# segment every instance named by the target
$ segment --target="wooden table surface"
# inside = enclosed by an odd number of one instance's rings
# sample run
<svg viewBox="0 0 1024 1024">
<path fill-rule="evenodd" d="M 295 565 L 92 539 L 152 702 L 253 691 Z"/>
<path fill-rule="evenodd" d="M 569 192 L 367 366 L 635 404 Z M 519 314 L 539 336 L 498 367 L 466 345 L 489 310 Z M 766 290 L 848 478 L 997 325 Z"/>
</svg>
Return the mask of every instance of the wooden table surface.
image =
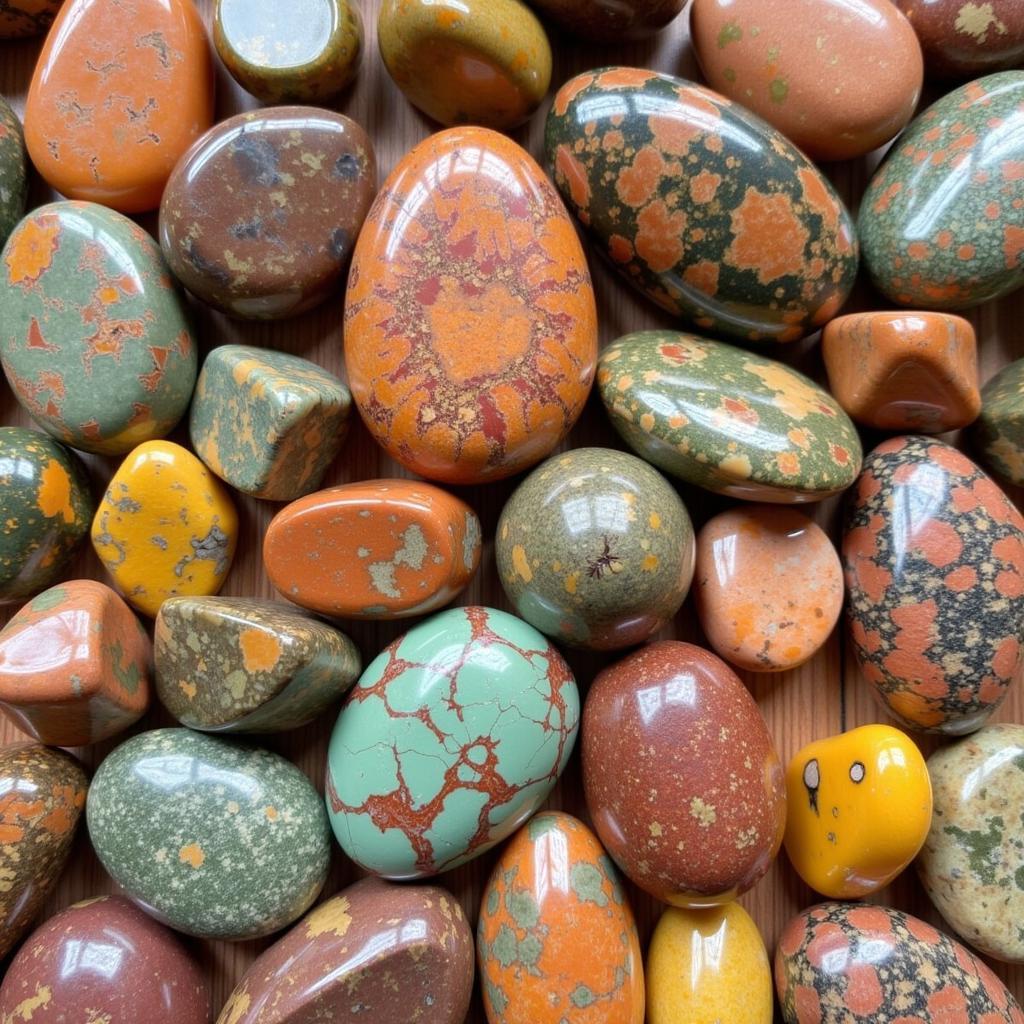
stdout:
<svg viewBox="0 0 1024 1024">
<path fill-rule="evenodd" d="M 822 651 L 806 665 L 785 674 L 742 674 L 760 705 L 784 762 L 809 741 L 882 718 L 857 668 L 842 624 Z M 375 23 L 379 0 L 361 0 L 366 32 L 365 55 L 356 85 L 345 94 L 337 108 L 367 129 L 377 153 L 381 179 L 410 148 L 437 128 L 413 109 L 389 79 L 377 52 Z M 234 322 L 193 303 L 202 350 L 230 342 L 248 343 L 300 354 L 343 376 L 342 333 L 343 298 L 341 293 L 303 317 L 272 324 Z M 555 56 L 553 90 L 579 71 L 610 64 L 641 66 L 699 80 L 684 15 L 652 41 L 592 48 L 550 33 Z M 668 316 L 630 290 L 591 253 L 602 346 L 627 332 L 675 324 Z M 818 899 L 794 874 L 782 853 L 765 878 L 741 900 L 758 923 L 770 953 L 786 920 Z M 982 382 L 1024 352 L 1024 294 L 967 313 L 978 331 Z M 260 557 L 262 534 L 279 505 L 236 496 L 240 517 L 239 551 L 223 592 L 227 595 L 273 597 Z M 480 572 L 460 601 L 509 609 L 495 569 L 492 541 L 496 520 L 516 480 L 459 491 L 479 513 L 486 533 Z M 44 910 L 45 917 L 79 899 L 112 891 L 113 885 L 92 852 L 83 823 L 68 867 Z M 374 444 L 356 417 L 351 434 L 326 479 L 325 486 L 380 477 L 409 476 Z M 253 958 L 273 939 L 238 943 L 193 943 L 210 977 L 215 1009 L 220 1007 Z M 322 791 L 326 745 L 334 714 L 310 727 L 260 741 L 296 762 Z M 21 113 L 41 39 L 0 43 L 0 91 Z M 458 897 L 474 924 L 480 895 L 495 858 L 494 851 L 438 879 Z M 911 869 L 873 899 L 941 924 Z M 566 445 L 621 447 L 594 393 Z M 825 168 L 854 213 L 877 156 Z M 367 662 L 408 624 L 402 625 L 364 623 L 346 625 Z M 585 818 L 578 755 L 574 757 L 548 804 Z M 824 379 L 816 337 L 768 352 L 818 379 Z M 217 64 L 217 120 L 260 104 L 239 88 Z M 683 485 L 679 490 L 697 526 L 731 502 Z M 657 902 L 630 885 L 629 892 L 645 947 L 660 910 Z M 661 637 L 704 643 L 690 599 Z M 566 652 L 584 692 L 596 671 L 615 657 Z M 357 871 L 336 846 L 324 898 L 355 880 Z M 514 137 L 540 160 L 546 104 Z M 0 385 L 0 423 L 31 425 L 6 385 Z M 807 509 L 838 540 L 840 498 Z M 1018 682 L 995 720 L 1024 722 L 1024 695 Z M 862 281 L 846 311 L 886 308 L 883 300 Z M 68 576 L 106 578 L 90 548 L 79 556 Z M 98 496 L 116 465 L 115 460 L 87 456 Z M 126 735 L 76 752 L 92 770 Z M 1020 1000 L 1024 1001 L 1024 968 L 993 964 Z M 144 717 L 138 730 L 173 724 L 170 716 L 157 706 Z M 33 175 L 31 206 L 51 200 L 53 194 Z M 4 720 L 0 726 L 0 744 L 22 740 L 22 735 Z M 466 1024 L 484 1021 L 477 994 Z M 207 20 L 213 3 L 198 0 Z M 154 232 L 155 215 L 140 221 Z M 865 451 L 881 438 L 865 436 Z M 935 745 L 926 739 L 921 744 L 927 754 Z M 173 438 L 188 443 L 180 429 Z"/>
</svg>

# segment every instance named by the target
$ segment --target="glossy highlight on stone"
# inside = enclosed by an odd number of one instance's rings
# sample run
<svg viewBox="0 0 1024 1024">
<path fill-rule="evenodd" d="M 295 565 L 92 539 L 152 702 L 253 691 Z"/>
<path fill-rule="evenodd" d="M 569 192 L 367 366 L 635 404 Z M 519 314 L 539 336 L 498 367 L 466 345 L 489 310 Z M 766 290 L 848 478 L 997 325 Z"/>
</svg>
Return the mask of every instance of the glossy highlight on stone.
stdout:
<svg viewBox="0 0 1024 1024">
<path fill-rule="evenodd" d="M 582 766 L 586 802 L 597 834 L 616 863 L 635 884 L 665 903 L 692 908 L 720 905 L 747 891 L 764 875 L 782 843 L 786 808 L 782 765 L 757 704 L 732 670 L 713 654 L 691 644 L 667 640 L 646 646 L 600 672 L 591 686 L 584 709 L 582 732 Z"/>
<path fill-rule="evenodd" d="M 214 81 L 205 28 L 192 0 L 67 0 L 59 11 L 36 63 L 25 108 L 26 142 L 34 166 L 53 188 L 69 199 L 90 200 L 129 214 L 156 209 L 170 172 L 184 152 L 213 122 Z"/>
<path fill-rule="evenodd" d="M 802 153 L 770 126 L 718 94 L 684 80 L 646 70 L 612 67 L 579 75 L 560 88 L 547 119 L 545 149 L 548 166 L 564 199 L 620 274 L 655 303 L 701 329 L 749 341 L 794 341 L 812 332 L 836 314 L 853 287 L 859 254 L 852 220 L 832 186 Z"/>
<path fill-rule="evenodd" d="M 532 627 L 503 611 L 475 606 L 447 610 L 423 621 L 388 646 L 366 669 L 338 718 L 328 748 L 326 796 L 334 833 L 346 854 L 366 871 L 400 880 L 434 875 L 466 863 L 508 837 L 544 802 L 568 762 L 578 729 L 579 697 L 573 674 L 556 649 Z"/>
<path fill-rule="evenodd" d="M 611 449 L 581 448 L 552 457 L 532 472 L 507 501 L 496 529 L 495 552 L 500 580 L 518 615 L 555 640 L 602 651 L 643 643 L 676 615 L 686 596 L 693 575 L 694 557 L 693 529 L 687 510 L 670 484 L 653 468 L 633 456 Z"/>
<path fill-rule="evenodd" d="M 210 939 L 237 940 L 265 936 L 291 923 L 309 908 L 325 883 L 330 857 L 329 832 L 321 798 L 302 771 L 275 753 L 185 729 L 160 729 L 139 734 L 116 748 L 97 769 L 86 805 L 90 839 L 104 868 L 136 903 L 158 920 L 184 933 Z"/>
<path fill-rule="evenodd" d="M 172 171 L 160 207 L 159 234 L 162 251 L 174 275 L 200 300 L 224 313 L 246 319 L 275 319 L 295 315 L 320 304 L 337 288 L 376 189 L 376 160 L 371 142 L 361 127 L 343 115 L 313 107 L 287 106 L 248 111 L 222 121 L 197 140 Z"/>
<path fill-rule="evenodd" d="M 387 179 L 370 212 L 354 253 L 346 300 L 345 355 L 349 384 L 368 430 L 392 457 L 423 477 L 458 484 L 483 483 L 514 474 L 540 461 L 558 445 L 579 417 L 592 383 L 597 351 L 596 306 L 586 259 L 567 212 L 540 168 L 525 151 L 500 134 L 480 128 L 458 128 L 431 136 L 406 155 Z"/>
<path fill-rule="evenodd" d="M 1024 359 L 1006 365 L 983 388 L 981 394 L 981 411 L 972 434 L 974 446 L 986 466 L 1001 479 L 1015 485 L 1024 484 Z"/>
<path fill-rule="evenodd" d="M 0 40 L 21 38 L 36 35 L 44 31 L 51 23 L 55 15 L 60 8 L 64 0 L 0 0 Z"/>
<path fill-rule="evenodd" d="M 689 483 L 746 500 L 785 503 L 817 501 L 846 489 L 854 481 L 861 465 L 861 446 L 855 427 L 831 395 L 808 378 L 785 365 L 741 349 L 689 334 L 652 330 L 626 335 L 602 350 L 598 368 L 598 384 L 603 402 L 615 429 L 636 453 L 666 472 Z"/>
<path fill-rule="evenodd" d="M 450 602 L 469 584 L 480 562 L 481 528 L 475 512 L 461 500 L 430 484 L 397 479 L 363 481 L 318 491 L 288 505 L 271 521 L 263 540 L 263 560 L 270 581 L 284 597 L 312 611 L 341 618 L 388 619 L 428 613 Z"/>
<path fill-rule="evenodd" d="M 81 746 L 100 742 L 130 727 L 145 713 L 150 700 L 151 644 L 145 629 L 122 599 L 105 585 L 91 580 L 72 580 L 44 591 L 28 603 L 0 631 L 0 710 L 19 728 L 41 742 L 57 746 Z"/>
<path fill-rule="evenodd" d="M 41 428 L 73 447 L 104 455 L 122 454 L 142 442 L 164 436 L 174 428 L 188 406 L 196 376 L 196 345 L 183 302 L 151 237 L 130 219 L 92 203 L 62 202 L 39 207 L 26 216 L 10 235 L 0 260 L 0 355 L 11 390 Z"/>
<path fill-rule="evenodd" d="M 1023 1024 L 1024 1013 L 1002 981 L 965 948 L 922 920 L 900 911 L 879 906 L 832 902 L 819 904 L 794 917 L 782 932 L 775 953 L 775 983 L 785 1024 L 844 1024 L 855 1019 L 913 1024 Z"/>
<path fill-rule="evenodd" d="M 419 1024 L 463 1024 L 469 1006 L 474 974 L 472 933 L 459 904 L 443 889 L 431 886 L 398 885 L 367 877 L 320 905 L 252 964 L 222 1009 L 217 1024 L 312 1024 L 358 1013 L 370 1021 L 415 1021 Z"/>
<path fill-rule="evenodd" d="M 483 893 L 477 932 L 477 947 L 484 1004 L 489 1024 L 558 1024 L 569 1019 L 576 1024 L 644 1024 L 644 974 L 639 940 L 633 915 L 614 867 L 595 836 L 580 820 L 557 811 L 538 814 L 523 826 L 504 849 Z"/>
<path fill-rule="evenodd" d="M 1010 71 L 971 82 L 942 97 L 912 122 L 874 175 L 861 203 L 858 227 L 865 263 L 875 286 L 897 304 L 939 310 L 965 309 L 1003 296 L 1024 284 L 1024 227 L 1021 223 L 1020 169 L 1024 160 L 1024 139 L 1018 130 L 1019 109 L 1024 100 L 1024 71 Z"/>
<path fill-rule="evenodd" d="M 917 311 L 860 313 L 836 318 L 826 325 L 822 337 L 822 351 L 832 394 L 847 413 L 861 425 L 883 430 L 942 433 L 969 425 L 977 416 L 982 404 L 978 389 L 978 366 L 975 330 L 967 320 L 950 314 Z"/>
<path fill-rule="evenodd" d="M 177 597 L 164 601 L 157 615 L 154 636 L 155 681 L 159 698 L 172 715 L 189 728 L 214 732 L 270 733 L 299 728 L 318 718 L 353 685 L 361 670 L 360 654 L 349 638 L 331 626 L 285 605 L 245 598 Z"/>
<path fill-rule="evenodd" d="M 269 500 L 290 501 L 316 489 L 347 437 L 351 395 L 342 381 L 314 363 L 286 353 L 242 345 L 225 345 L 210 351 L 200 372 L 190 412 L 190 439 L 197 454 L 214 473 L 242 493 Z"/>
<path fill-rule="evenodd" d="M 122 896 L 101 896 L 75 903 L 49 919 L 30 936 L 11 964 L 0 988 L 0 1020 L 14 1024 L 29 1020 L 35 1024 L 65 1024 L 82 1021 L 92 1024 L 120 1024 L 141 1019 L 152 1024 L 208 1024 L 211 1010 L 210 993 L 201 968 L 172 933 L 161 926 Z"/>
<path fill-rule="evenodd" d="M 1021 665 L 1024 630 L 1024 520 L 1009 499 L 977 465 L 955 449 L 929 437 L 903 436 L 886 441 L 867 456 L 864 469 L 850 495 L 842 548 L 853 646 L 863 675 L 882 707 L 907 728 L 960 736 L 978 729 L 1001 704 Z"/>
<path fill-rule="evenodd" d="M 684 8 L 686 0 L 529 0 L 530 5 L 568 34 L 576 34 L 598 42 L 618 42 L 625 38 L 629 39 L 646 37 L 666 27 Z"/>
<path fill-rule="evenodd" d="M 17 115 L 4 98 L 0 95 L 0 247 L 4 243 L 12 230 L 24 213 L 27 200 L 27 161 L 22 126 Z M 3 19 L 3 4 L 0 0 L 0 26 Z"/>
</svg>

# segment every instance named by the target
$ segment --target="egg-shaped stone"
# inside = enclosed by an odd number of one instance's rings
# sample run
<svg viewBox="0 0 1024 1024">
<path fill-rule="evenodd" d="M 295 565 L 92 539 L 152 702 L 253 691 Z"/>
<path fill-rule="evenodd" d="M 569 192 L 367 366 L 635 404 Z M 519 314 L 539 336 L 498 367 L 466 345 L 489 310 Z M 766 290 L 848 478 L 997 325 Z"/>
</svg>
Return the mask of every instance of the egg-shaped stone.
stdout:
<svg viewBox="0 0 1024 1024">
<path fill-rule="evenodd" d="M 75 903 L 49 919 L 30 936 L 11 963 L 0 989 L 0 1020 L 14 1024 L 69 1024 L 73 1021 L 94 1024 L 126 1024 L 130 1021 L 145 1021 L 151 1024 L 208 1024 L 211 1011 L 210 990 L 201 968 L 172 932 L 158 924 L 123 896 L 101 896 Z"/>
<path fill-rule="evenodd" d="M 24 212 L 27 199 L 27 161 L 22 127 L 18 116 L 4 98 L 0 95 L 0 246 L 2 246 Z M 0 23 L 2 23 L 3 11 L 0 7 Z"/>
<path fill-rule="evenodd" d="M 586 802 L 597 834 L 613 859 L 633 882 L 663 902 L 694 908 L 723 904 L 752 887 L 767 870 L 781 845 L 787 812 L 782 765 L 758 706 L 738 677 L 716 656 L 687 642 L 665 641 L 648 645 L 600 672 L 591 686 L 584 708 L 582 731 L 582 766 Z"/>
<path fill-rule="evenodd" d="M 474 979 L 473 937 L 461 907 L 445 889 L 432 886 L 399 885 L 367 877 L 318 906 L 250 966 L 223 1008 L 216 1024 L 313 1024 L 358 1014 L 371 1021 L 415 1021 L 419 1024 L 464 1024 Z"/>
<path fill-rule="evenodd" d="M 293 922 L 309 908 L 325 883 L 330 857 L 329 831 L 322 801 L 309 779 L 290 762 L 275 753 L 186 729 L 160 729 L 139 734 L 121 745 L 105 758 L 95 774 L 87 803 L 87 821 L 91 842 L 104 868 L 136 903 L 158 920 L 186 934 L 212 939 L 237 940 L 264 936 Z"/>
<path fill-rule="evenodd" d="M 603 349 L 598 366 L 598 383 L 605 408 L 616 430 L 635 452 L 673 476 L 716 492 L 748 500 L 781 503 L 817 501 L 850 487 L 860 469 L 862 452 L 856 428 L 832 396 L 808 378 L 784 364 L 728 345 L 688 334 L 653 330 L 629 334 Z"/>
<path fill-rule="evenodd" d="M 1001 723 L 984 727 L 973 735 L 933 752 L 927 763 L 934 795 L 934 810 L 929 833 L 916 863 L 920 879 L 934 905 L 962 939 L 983 953 L 1005 962 L 1024 963 L 1024 848 L 1019 827 L 1024 818 L 1024 725 Z"/>
<path fill-rule="evenodd" d="M 27 215 L 10 235 L 0 259 L 0 357 L 12 391 L 36 422 L 59 440 L 83 450 L 107 455 L 122 454 L 141 442 L 169 434 L 186 410 L 194 387 L 197 367 L 196 345 L 183 300 L 175 288 L 155 242 L 141 227 L 122 215 L 93 203 L 61 202 L 39 207 Z"/>
<path fill-rule="evenodd" d="M 489 1024 L 560 1024 L 568 1019 L 577 1024 L 644 1024 L 644 972 L 635 920 L 615 869 L 595 835 L 578 819 L 558 811 L 536 814 L 509 842 L 495 865 L 483 894 L 477 932 L 477 948 L 484 1004 Z"/>
<path fill-rule="evenodd" d="M 552 457 L 532 472 L 507 501 L 496 529 L 495 552 L 500 580 L 518 615 L 546 634 L 570 645 L 602 650 L 631 646 L 646 640 L 675 616 L 688 593 L 694 566 L 693 528 L 686 509 L 670 483 L 648 464 L 628 454 L 609 449 L 580 448 Z"/>
<path fill-rule="evenodd" d="M 974 446 L 985 465 L 1002 480 L 1017 486 L 1024 484 L 1024 358 L 1007 365 L 987 382 L 981 392 L 981 412 L 971 434 Z"/>
<path fill-rule="evenodd" d="M 227 314 L 245 319 L 273 319 L 296 315 L 322 302 L 341 284 L 342 275 L 376 189 L 376 159 L 369 138 L 359 125 L 341 114 L 306 106 L 282 106 L 243 112 L 220 123 L 198 139 L 173 169 L 160 205 L 159 235 L 162 251 L 172 272 L 198 299 Z"/>
<path fill-rule="evenodd" d="M 720 95 L 688 81 L 646 70 L 615 67 L 580 74 L 562 86 L 548 115 L 545 139 L 547 163 L 564 199 L 620 274 L 656 304 L 702 329 L 750 341 L 794 341 L 814 331 L 837 313 L 851 291 L 857 271 L 858 249 L 852 220 L 836 192 L 813 164 L 775 129 Z"/>
<path fill-rule="evenodd" d="M 366 669 L 337 720 L 328 749 L 326 797 L 335 836 L 348 856 L 367 871 L 401 880 L 433 875 L 469 861 L 508 837 L 544 802 L 568 762 L 578 730 L 579 695 L 573 674 L 556 649 L 534 628 L 505 612 L 472 605 L 448 610 L 423 621 L 388 646 Z"/>
<path fill-rule="evenodd" d="M 763 940 L 755 923 L 737 901 L 723 906 L 696 910 L 671 907 L 664 908 L 652 937 L 647 960 L 647 1020 L 648 1024 L 741 1024 L 773 1024 L 773 994 L 771 969 Z"/>
<path fill-rule="evenodd" d="M 684 8 L 686 0 L 529 0 L 531 6 L 559 27 L 571 38 L 577 35 L 596 42 L 619 42 L 624 39 L 646 38 L 666 27 Z"/>
<path fill-rule="evenodd" d="M 461 500 L 430 484 L 397 479 L 363 481 L 318 491 L 288 505 L 271 521 L 263 540 L 263 560 L 270 581 L 284 597 L 310 610 L 340 618 L 389 619 L 428 613 L 450 602 L 470 582 L 480 562 L 481 528 L 475 512 Z"/>
<path fill-rule="evenodd" d="M 44 433 L 19 427 L 3 426 L 0 430 L 0 484 L 5 525 L 0 537 L 0 602 L 16 601 L 42 590 L 59 577 L 87 533 L 94 507 L 86 468 L 77 456 Z"/>
<path fill-rule="evenodd" d="M 1024 230 L 1019 213 L 1021 168 L 1024 163 L 1024 138 L 1017 129 L 1017 117 L 1024 98 L 1024 71 L 1008 71 L 973 81 L 945 95 L 912 122 L 872 178 L 861 202 L 858 226 L 866 266 L 876 287 L 897 304 L 939 310 L 963 310 L 1005 295 L 1024 284 Z"/>
<path fill-rule="evenodd" d="M 844 1024 L 856 1020 L 888 1024 L 1024 1024 L 1024 1012 L 1006 986 L 987 966 L 961 945 L 923 921 L 903 912 L 881 906 L 832 902 L 812 907 L 791 919 L 781 934 L 775 952 L 774 973 L 779 1004 L 785 1024 Z"/>
<path fill-rule="evenodd" d="M 1021 665 L 1024 633 L 1024 519 L 1001 489 L 973 462 L 951 446 L 924 436 L 901 436 L 882 443 L 866 457 L 864 469 L 850 495 L 842 548 L 853 647 L 863 675 L 882 707 L 907 728 L 957 735 L 976 731 L 1001 704 Z"/>
<path fill-rule="evenodd" d="M 0 5 L 0 40 L 24 38 L 42 33 L 51 23 L 64 0 L 1 0 Z"/>
<path fill-rule="evenodd" d="M 554 189 L 530 155 L 503 135 L 481 128 L 458 128 L 431 136 L 400 160 L 373 204 L 355 250 L 346 297 L 345 356 L 350 388 L 369 431 L 391 456 L 421 476 L 457 484 L 484 483 L 527 469 L 553 451 L 579 417 L 592 383 L 597 351 L 596 305 L 587 262 L 573 225 Z"/>
<path fill-rule="evenodd" d="M 856 5 L 840 0 L 696 0 L 690 9 L 691 36 L 700 66 L 710 87 L 764 118 L 811 157 L 820 160 L 843 160 L 863 155 L 893 138 L 911 119 L 922 89 L 924 68 L 920 45 L 910 23 L 889 0 L 860 0 Z"/>
<path fill-rule="evenodd" d="M 0 881 L 0 958 L 5 957 L 21 937 L 54 889 L 67 861 L 86 800 L 88 781 L 82 768 L 72 756 L 62 751 L 36 744 L 9 744 L 0 750 Z"/>
</svg>

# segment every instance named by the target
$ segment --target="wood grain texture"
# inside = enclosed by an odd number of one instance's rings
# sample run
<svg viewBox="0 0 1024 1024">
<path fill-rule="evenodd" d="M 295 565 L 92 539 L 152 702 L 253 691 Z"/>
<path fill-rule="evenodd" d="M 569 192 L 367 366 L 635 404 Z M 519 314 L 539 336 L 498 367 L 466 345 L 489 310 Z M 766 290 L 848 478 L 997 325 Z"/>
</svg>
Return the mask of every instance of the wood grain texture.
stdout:
<svg viewBox="0 0 1024 1024">
<path fill-rule="evenodd" d="M 765 716 L 785 762 L 807 741 L 882 718 L 860 676 L 841 625 L 824 649 L 807 665 L 781 675 L 743 674 Z M 404 153 L 436 129 L 406 102 L 387 75 L 377 53 L 375 25 L 378 0 L 361 0 L 367 33 L 365 58 L 356 84 L 337 107 L 365 127 L 375 145 L 382 178 Z M 308 315 L 276 324 L 250 324 L 231 321 L 193 304 L 203 351 L 226 342 L 250 343 L 300 354 L 343 376 L 342 339 L 342 294 Z M 699 78 L 684 15 L 652 42 L 591 48 L 552 33 L 555 61 L 554 88 L 579 71 L 614 63 L 653 68 L 689 78 Z M 671 319 L 627 289 L 598 257 L 590 256 L 599 311 L 602 345 L 633 330 L 674 326 Z M 788 918 L 817 899 L 788 866 L 784 853 L 757 887 L 742 900 L 757 922 L 770 951 Z M 983 382 L 1007 362 L 1024 355 L 1024 293 L 967 314 L 978 330 Z M 261 538 L 278 505 L 237 497 L 240 519 L 239 551 L 224 594 L 274 597 L 261 563 Z M 479 512 L 487 538 L 480 572 L 461 602 L 508 608 L 493 559 L 493 531 L 502 506 L 515 484 L 515 480 L 457 491 Z M 324 485 L 408 474 L 379 450 L 358 421 Z M 48 915 L 78 899 L 111 891 L 113 883 L 98 864 L 82 828 L 70 865 L 44 912 Z M 220 1006 L 251 961 L 271 940 L 254 943 L 195 943 L 211 981 L 215 1006 Z M 326 746 L 334 714 L 311 727 L 265 740 L 265 745 L 294 760 L 322 790 Z M 40 39 L 0 45 L 0 90 L 21 113 Z M 475 923 L 480 895 L 495 857 L 494 852 L 442 877 Z M 605 418 L 595 392 L 566 446 L 622 446 Z M 874 899 L 941 923 L 911 870 Z M 827 172 L 854 211 L 878 156 L 827 168 Z M 367 662 L 406 626 L 365 623 L 348 625 Z M 585 818 L 577 754 L 548 803 Z M 217 119 L 259 105 L 217 67 Z M 771 353 L 820 380 L 824 379 L 816 338 Z M 697 525 L 731 503 L 690 487 L 679 490 Z M 660 910 L 657 902 L 630 887 L 645 949 Z M 663 636 L 704 643 L 690 600 Z M 568 652 L 584 693 L 595 672 L 614 658 Z M 358 873 L 336 847 L 325 897 L 353 881 Z M 545 106 L 514 137 L 539 159 Z M 30 424 L 5 384 L 0 385 L 0 423 Z M 841 499 L 832 499 L 812 509 L 816 519 L 837 539 Z M 1024 696 L 1018 682 L 996 720 L 1024 722 Z M 862 283 L 846 311 L 885 308 L 885 302 Z M 69 575 L 106 578 L 90 549 L 81 554 Z M 113 460 L 87 457 L 98 495 L 116 466 Z M 995 966 L 1019 999 L 1024 1000 L 1024 967 Z M 92 770 L 122 738 L 76 752 Z M 144 730 L 172 723 L 169 716 L 157 706 L 140 723 Z M 32 185 L 32 206 L 53 198 L 36 176 Z M 0 742 L 7 744 L 23 738 L 5 720 L 0 726 Z M 477 997 L 466 1021 L 478 1024 L 485 1020 Z M 881 436 L 864 436 L 866 450 Z M 212 3 L 199 0 L 207 20 Z M 141 222 L 154 231 L 155 216 Z M 188 443 L 180 429 L 174 439 Z M 14 610 L 3 609 L 4 622 Z"/>
</svg>

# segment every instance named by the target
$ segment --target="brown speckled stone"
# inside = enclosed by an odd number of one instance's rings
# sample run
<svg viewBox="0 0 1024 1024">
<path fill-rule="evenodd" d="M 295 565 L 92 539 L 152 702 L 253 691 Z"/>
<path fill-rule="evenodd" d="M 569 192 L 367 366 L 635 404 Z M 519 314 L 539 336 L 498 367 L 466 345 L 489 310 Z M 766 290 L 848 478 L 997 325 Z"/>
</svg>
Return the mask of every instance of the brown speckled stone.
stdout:
<svg viewBox="0 0 1024 1024">
<path fill-rule="evenodd" d="M 602 671 L 592 685 L 584 708 L 582 750 L 584 787 L 588 808 L 602 843 L 621 868 L 636 884 L 661 900 L 680 906 L 708 906 L 723 903 L 752 887 L 766 871 L 781 845 L 785 821 L 784 771 L 758 707 L 738 677 L 715 655 L 691 644 L 667 641 L 651 644 Z"/>
</svg>

